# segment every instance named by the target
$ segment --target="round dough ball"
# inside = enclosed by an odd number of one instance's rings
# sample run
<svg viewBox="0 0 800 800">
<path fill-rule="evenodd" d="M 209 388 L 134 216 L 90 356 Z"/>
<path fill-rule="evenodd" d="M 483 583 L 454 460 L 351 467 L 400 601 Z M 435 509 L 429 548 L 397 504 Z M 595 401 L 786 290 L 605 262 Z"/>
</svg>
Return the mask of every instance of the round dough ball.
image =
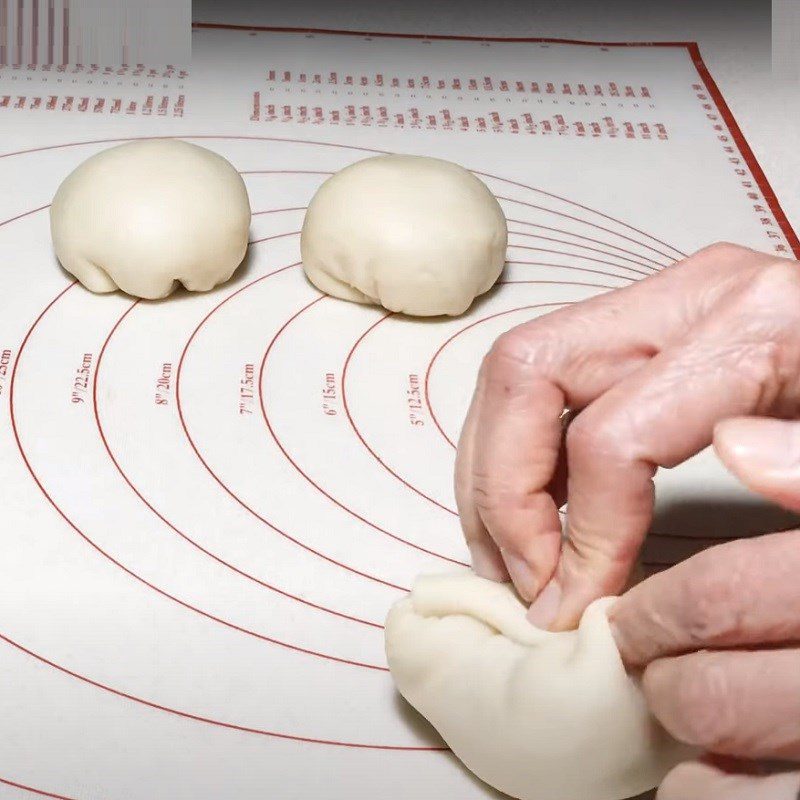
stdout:
<svg viewBox="0 0 800 800">
<path fill-rule="evenodd" d="M 521 800 L 622 800 L 655 787 L 673 766 L 691 754 L 668 735 L 650 715 L 637 682 L 624 669 L 605 614 L 614 597 L 596 601 L 587 609 L 577 631 L 553 633 L 534 628 L 526 619 L 526 607 L 509 584 L 494 583 L 466 573 L 418 578 L 410 596 L 393 606 L 386 623 L 386 649 L 391 672 L 401 694 L 430 721 L 465 765 L 488 784 Z"/>
<path fill-rule="evenodd" d="M 459 315 L 468 309 L 475 297 L 491 289 L 504 267 L 507 242 L 507 223 L 500 205 L 484 183 L 463 167 L 440 159 L 407 155 L 387 155 L 369 158 L 346 167 L 323 183 L 308 206 L 301 235 L 301 252 L 305 272 L 313 284 L 323 292 L 350 301 L 379 304 L 389 310 L 417 316 Z"/>
<path fill-rule="evenodd" d="M 251 213 L 247 192 L 241 176 L 227 160 L 206 148 L 175 139 L 156 139 L 131 142 L 102 151 L 86 160 L 67 176 L 58 189 L 50 209 L 51 234 L 56 254 L 63 267 L 92 292 L 112 292 L 118 289 L 138 297 L 153 299 L 167 297 L 179 283 L 191 291 L 206 291 L 229 279 L 245 256 Z"/>
</svg>

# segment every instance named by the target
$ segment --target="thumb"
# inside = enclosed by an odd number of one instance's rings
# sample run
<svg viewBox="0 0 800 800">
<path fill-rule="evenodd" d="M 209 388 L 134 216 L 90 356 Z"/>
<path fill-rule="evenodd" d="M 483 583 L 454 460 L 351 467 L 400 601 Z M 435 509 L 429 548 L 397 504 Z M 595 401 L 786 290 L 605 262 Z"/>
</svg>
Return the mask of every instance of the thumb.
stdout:
<svg viewBox="0 0 800 800">
<path fill-rule="evenodd" d="M 743 483 L 754 491 L 793 511 L 800 511 L 800 423 L 766 418 L 743 417 L 725 420 L 717 424 L 713 439 L 715 450 L 728 469 Z"/>
</svg>

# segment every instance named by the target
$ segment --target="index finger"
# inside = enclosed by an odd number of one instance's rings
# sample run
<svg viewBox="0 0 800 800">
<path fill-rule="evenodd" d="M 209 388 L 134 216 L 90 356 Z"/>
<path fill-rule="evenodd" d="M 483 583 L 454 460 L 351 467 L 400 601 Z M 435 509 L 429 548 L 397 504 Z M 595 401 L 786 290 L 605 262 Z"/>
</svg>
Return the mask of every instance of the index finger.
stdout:
<svg viewBox="0 0 800 800">
<path fill-rule="evenodd" d="M 479 382 L 459 446 L 456 493 L 464 534 L 469 543 L 492 540 L 522 598 L 533 601 L 553 574 L 558 560 L 562 534 L 556 499 L 550 491 L 562 455 L 565 408 L 580 409 L 646 362 L 666 338 L 670 327 L 684 327 L 659 315 L 641 313 L 641 309 L 653 292 L 653 283 L 642 282 L 537 318 L 500 336 L 483 361 Z"/>
<path fill-rule="evenodd" d="M 800 640 L 800 530 L 726 543 L 710 548 L 677 565 L 640 583 L 618 599 L 609 612 L 609 619 L 622 659 L 630 666 L 644 666 L 655 659 L 701 649 L 778 644 Z"/>
<path fill-rule="evenodd" d="M 467 541 L 494 542 L 520 595 L 529 601 L 540 598 L 558 609 L 560 588 L 572 596 L 569 612 L 576 619 L 598 592 L 615 592 L 624 581 L 623 571 L 632 565 L 641 535 L 617 535 L 614 546 L 625 551 L 625 559 L 615 559 L 613 581 L 605 573 L 608 561 L 602 548 L 605 532 L 619 528 L 619 501 L 627 495 L 614 491 L 594 505 L 604 506 L 596 518 L 603 521 L 603 531 L 594 526 L 583 538 L 581 553 L 594 553 L 604 562 L 599 568 L 587 569 L 589 588 L 577 593 L 555 581 L 548 585 L 556 590 L 539 595 L 555 573 L 561 546 L 561 525 L 551 487 L 562 441 L 560 418 L 565 406 L 576 411 L 587 407 L 614 386 L 634 374 L 674 340 L 683 336 L 693 321 L 704 317 L 717 298 L 763 262 L 764 255 L 731 245 L 720 244 L 701 250 L 683 263 L 638 283 L 585 301 L 524 324 L 500 337 L 484 361 L 480 394 L 471 411 L 472 424 L 462 441 L 456 496 Z M 531 618 L 542 627 L 547 627 L 547 620 Z"/>
</svg>

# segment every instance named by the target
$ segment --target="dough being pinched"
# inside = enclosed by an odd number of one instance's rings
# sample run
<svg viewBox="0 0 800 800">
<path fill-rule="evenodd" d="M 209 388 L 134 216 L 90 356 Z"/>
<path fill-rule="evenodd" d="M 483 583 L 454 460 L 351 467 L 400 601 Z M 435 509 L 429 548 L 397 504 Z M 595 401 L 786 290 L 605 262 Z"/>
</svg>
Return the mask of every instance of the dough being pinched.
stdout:
<svg viewBox="0 0 800 800">
<path fill-rule="evenodd" d="M 87 159 L 66 177 L 58 189 L 50 209 L 51 233 L 56 254 L 63 267 L 92 292 L 105 293 L 119 289 L 138 297 L 154 299 L 167 297 L 179 283 L 193 291 L 206 291 L 229 279 L 245 256 L 251 213 L 246 187 L 234 166 L 216 152 L 173 138 L 135 141 L 103 150 Z"/>
<path fill-rule="evenodd" d="M 304 269 L 311 282 L 324 293 L 350 301 L 382 305 L 389 310 L 417 316 L 458 315 L 467 310 L 475 298 L 489 290 L 499 278 L 505 262 L 508 224 L 497 200 L 482 181 L 466 169 L 454 163 L 434 158 L 410 155 L 387 155 L 368 158 L 346 167 L 324 182 L 308 206 L 301 236 L 301 251 Z"/>
<path fill-rule="evenodd" d="M 391 608 L 386 625 L 386 649 L 390 669 L 401 695 L 429 720 L 464 764 L 484 781 L 514 797 L 526 800 L 623 800 L 656 786 L 668 770 L 690 754 L 661 728 L 648 711 L 636 680 L 627 674 L 614 643 L 606 613 L 614 598 L 599 599 L 588 608 L 577 631 L 553 633 L 536 629 L 526 620 L 526 607 L 509 584 L 494 583 L 467 572 L 438 576 L 424 576 L 416 580 L 411 595 Z"/>
</svg>

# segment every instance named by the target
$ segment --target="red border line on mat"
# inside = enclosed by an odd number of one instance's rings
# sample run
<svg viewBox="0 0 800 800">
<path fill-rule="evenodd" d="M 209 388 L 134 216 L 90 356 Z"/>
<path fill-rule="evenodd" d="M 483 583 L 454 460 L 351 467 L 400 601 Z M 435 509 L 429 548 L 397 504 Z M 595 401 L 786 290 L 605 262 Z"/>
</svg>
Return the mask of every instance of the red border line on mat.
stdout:
<svg viewBox="0 0 800 800">
<path fill-rule="evenodd" d="M 800 260 L 800 239 L 786 216 L 780 203 L 721 92 L 702 58 L 698 43 L 691 41 L 664 41 L 608 42 L 541 37 L 506 37 L 400 33 L 306 28 L 258 26 L 204 22 L 192 22 L 192 29 L 215 29 L 262 32 L 331 35 L 440 41 L 462 41 L 512 43 L 545 43 L 605 47 L 677 47 L 686 49 L 701 79 L 716 105 L 780 228 L 786 237 L 795 257 Z"/>
<path fill-rule="evenodd" d="M 542 37 L 506 37 L 403 33 L 358 31 L 354 30 L 324 29 L 297 27 L 279 27 L 201 22 L 192 22 L 192 29 L 217 29 L 282 33 L 318 34 L 327 35 L 344 35 L 375 38 L 391 38 L 428 40 L 491 42 L 572 44 L 605 47 L 629 47 L 646 46 L 669 47 L 689 47 L 694 43 L 686 41 L 666 42 L 605 42 Z"/>
<path fill-rule="evenodd" d="M 694 65 L 729 129 L 734 140 L 747 164 L 779 226 L 786 237 L 793 251 L 795 258 L 800 259 L 800 240 L 784 212 L 769 182 L 738 124 L 722 93 L 704 62 L 697 43 L 689 43 L 687 46 Z"/>
<path fill-rule="evenodd" d="M 21 790 L 28 793 L 37 795 L 41 797 L 52 798 L 56 800 L 75 800 L 72 798 L 66 797 L 66 796 L 34 788 L 23 784 L 12 781 L 8 779 L 0 778 L 0 784 Z"/>
</svg>

